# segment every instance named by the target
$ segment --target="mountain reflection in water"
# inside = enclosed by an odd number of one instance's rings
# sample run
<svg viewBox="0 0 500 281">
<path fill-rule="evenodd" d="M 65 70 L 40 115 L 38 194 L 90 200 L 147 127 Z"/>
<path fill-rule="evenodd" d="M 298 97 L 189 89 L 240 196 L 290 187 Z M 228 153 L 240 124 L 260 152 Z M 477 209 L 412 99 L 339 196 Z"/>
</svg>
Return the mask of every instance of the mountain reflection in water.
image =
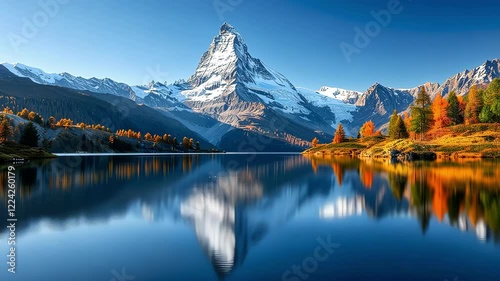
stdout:
<svg viewBox="0 0 500 281">
<path fill-rule="evenodd" d="M 492 241 L 495 248 L 500 238 L 500 190 L 497 182 L 500 177 L 500 163 L 492 161 L 433 162 L 417 162 L 403 165 L 361 160 L 353 158 L 308 157 L 297 155 L 198 155 L 143 157 L 83 157 L 76 169 L 69 164 L 70 159 L 62 157 L 53 161 L 37 162 L 18 167 L 19 181 L 17 212 L 19 220 L 18 231 L 26 233 L 47 221 L 63 230 L 73 227 L 74 222 L 106 224 L 116 218 L 132 214 L 156 225 L 165 221 L 184 222 L 190 224 L 201 248 L 219 277 L 226 276 L 242 265 L 251 249 L 278 228 L 286 224 L 304 210 L 316 209 L 318 219 L 325 221 L 342 220 L 364 216 L 376 221 L 388 218 L 404 216 L 414 219 L 424 236 L 428 231 L 433 217 L 440 223 L 470 233 L 483 242 Z M 2 207 L 7 207 L 6 189 L 1 189 Z M 0 181 L 0 185 L 7 186 L 4 176 Z M 1 212 L 0 219 L 5 220 L 5 212 Z"/>
</svg>

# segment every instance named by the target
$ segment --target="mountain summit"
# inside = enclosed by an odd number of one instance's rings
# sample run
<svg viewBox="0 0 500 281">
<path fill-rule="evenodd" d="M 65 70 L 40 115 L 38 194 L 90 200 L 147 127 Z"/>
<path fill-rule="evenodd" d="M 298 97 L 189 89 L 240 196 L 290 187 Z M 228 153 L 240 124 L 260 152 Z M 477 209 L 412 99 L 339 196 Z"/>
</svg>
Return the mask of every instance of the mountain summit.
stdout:
<svg viewBox="0 0 500 281">
<path fill-rule="evenodd" d="M 282 75 L 268 68 L 258 59 L 253 58 L 248 52 L 248 48 L 242 37 L 233 26 L 226 23 L 221 26 L 219 35 L 215 36 L 207 52 L 203 55 L 195 72 L 189 79 L 188 82 L 193 88 L 193 92 L 187 94 L 194 100 L 212 100 L 222 95 L 236 91 L 236 86 L 245 86 L 246 89 L 236 92 L 241 99 L 250 102 L 260 102 L 261 100 L 254 94 L 262 96 L 259 98 L 271 99 L 280 98 L 279 93 L 286 95 L 281 99 L 283 103 L 288 103 L 285 99 L 289 99 L 294 103 L 282 104 L 288 109 L 292 111 L 305 111 L 302 107 L 297 105 L 302 99 L 293 85 Z M 249 94 L 246 90 L 250 90 L 254 95 Z M 269 95 L 273 90 L 277 94 Z"/>
<path fill-rule="evenodd" d="M 274 140 L 297 146 L 305 145 L 316 135 L 315 131 L 326 132 L 330 135 L 334 130 L 333 126 L 341 120 L 336 120 L 335 115 L 328 106 L 317 106 L 314 102 L 317 98 L 318 93 L 299 92 L 296 88 L 286 77 L 265 65 L 262 61 L 254 57 L 249 53 L 248 48 L 239 32 L 232 26 L 226 23 L 221 26 L 220 31 L 213 39 L 207 51 L 203 55 L 195 72 L 187 81 L 192 88 L 181 92 L 186 98 L 183 102 L 194 111 L 209 116 L 235 128 L 263 135 Z M 313 95 L 311 100 L 307 95 Z M 347 105 L 353 110 L 354 106 Z"/>
<path fill-rule="evenodd" d="M 493 59 L 492 61 L 488 60 L 481 65 L 471 70 L 465 70 L 462 72 L 455 75 L 444 82 L 440 87 L 434 94 L 440 93 L 444 96 L 451 92 L 451 91 L 455 91 L 458 95 L 466 95 L 471 87 L 474 85 L 484 85 L 488 84 L 495 78 L 500 77 L 500 59 Z"/>
</svg>

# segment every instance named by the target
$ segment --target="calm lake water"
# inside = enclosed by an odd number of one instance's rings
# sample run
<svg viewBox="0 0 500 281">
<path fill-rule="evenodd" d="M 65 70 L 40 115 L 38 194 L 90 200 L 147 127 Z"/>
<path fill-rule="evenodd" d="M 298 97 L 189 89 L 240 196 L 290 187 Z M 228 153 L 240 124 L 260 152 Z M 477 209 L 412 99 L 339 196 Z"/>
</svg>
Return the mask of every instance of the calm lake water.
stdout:
<svg viewBox="0 0 500 281">
<path fill-rule="evenodd" d="M 485 161 L 412 163 L 408 165 L 361 161 L 349 158 L 310 158 L 298 155 L 198 155 L 66 157 L 17 167 L 17 266 L 15 275 L 7 272 L 7 228 L 0 230 L 1 269 L 0 280 L 45 281 L 70 280 L 75 281 L 232 280 L 475 280 L 500 281 L 500 163 Z M 7 219 L 6 176 L 0 178 L 2 200 L 0 218 L 5 223 Z"/>
</svg>

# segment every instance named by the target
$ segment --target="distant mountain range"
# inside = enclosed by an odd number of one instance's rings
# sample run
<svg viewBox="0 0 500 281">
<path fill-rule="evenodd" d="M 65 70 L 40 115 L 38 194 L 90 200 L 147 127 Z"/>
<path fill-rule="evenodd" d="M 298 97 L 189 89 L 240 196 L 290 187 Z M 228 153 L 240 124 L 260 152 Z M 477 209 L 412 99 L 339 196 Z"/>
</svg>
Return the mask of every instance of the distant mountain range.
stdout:
<svg viewBox="0 0 500 281">
<path fill-rule="evenodd" d="M 58 120 L 62 118 L 69 118 L 76 123 L 99 124 L 110 128 L 114 131 L 121 129 L 127 129 L 161 135 L 168 133 L 180 140 L 185 136 L 200 141 L 201 147 L 210 149 L 214 145 L 201 135 L 189 129 L 178 121 L 160 113 L 156 110 L 147 106 L 140 105 L 128 98 L 109 94 L 103 94 L 86 91 L 75 90 L 69 88 L 38 84 L 27 78 L 19 77 L 13 74 L 5 67 L 0 64 L 0 106 L 7 106 L 16 111 L 26 108 L 39 113 L 47 120 L 49 116 L 53 116 Z M 76 147 L 67 147 L 64 152 L 76 152 Z"/>
<path fill-rule="evenodd" d="M 159 118 L 174 119 L 184 127 L 200 135 L 214 145 L 229 151 L 280 151 L 287 150 L 298 151 L 309 145 L 312 138 L 316 137 L 322 142 L 330 142 L 337 125 L 342 122 L 349 135 L 355 136 L 361 125 L 368 120 L 373 120 L 376 126 L 381 126 L 388 122 L 389 117 L 394 109 L 400 112 L 408 109 L 422 85 L 433 97 L 438 93 L 445 95 L 452 91 L 465 96 L 471 86 L 477 84 L 487 84 L 495 78 L 500 77 L 500 60 L 487 61 L 482 65 L 470 71 L 466 70 L 448 79 L 442 84 L 429 82 L 409 89 L 396 89 L 376 83 L 363 93 L 354 91 L 325 86 L 316 91 L 297 87 L 284 76 L 250 55 L 248 48 L 240 34 L 230 24 L 224 24 L 201 59 L 195 73 L 186 81 L 182 80 L 170 85 L 154 82 L 147 85 L 129 85 L 114 81 L 108 78 L 102 79 L 77 77 L 67 73 L 49 74 L 39 69 L 21 64 L 2 64 L 6 69 L 16 76 L 31 79 L 34 83 L 67 88 L 101 94 L 108 94 L 129 99 L 140 105 L 145 105 L 154 109 Z"/>
</svg>

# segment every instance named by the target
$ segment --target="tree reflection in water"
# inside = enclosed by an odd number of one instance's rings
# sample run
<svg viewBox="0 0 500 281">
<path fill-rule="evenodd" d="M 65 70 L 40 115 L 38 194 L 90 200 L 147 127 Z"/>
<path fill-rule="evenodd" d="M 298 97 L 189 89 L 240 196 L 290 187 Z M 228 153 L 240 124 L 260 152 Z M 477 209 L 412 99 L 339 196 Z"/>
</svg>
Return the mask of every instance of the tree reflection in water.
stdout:
<svg viewBox="0 0 500 281">
<path fill-rule="evenodd" d="M 496 241 L 500 240 L 500 186 L 498 182 L 500 175 L 500 162 L 485 160 L 447 162 L 447 161 L 400 163 L 391 163 L 387 161 L 364 160 L 346 157 L 326 156 L 306 156 L 316 170 L 327 167 L 331 167 L 339 185 L 342 186 L 345 179 L 345 174 L 351 171 L 356 171 L 359 181 L 348 183 L 369 190 L 382 188 L 386 184 L 390 188 L 393 198 L 400 202 L 406 200 L 410 205 L 410 210 L 416 217 L 424 234 L 428 231 L 431 216 L 435 216 L 439 222 L 443 222 L 447 219 L 452 226 L 459 227 L 462 231 L 474 230 L 479 239 L 484 240 L 491 234 Z M 374 174 L 380 175 L 386 181 L 374 183 Z"/>
</svg>

